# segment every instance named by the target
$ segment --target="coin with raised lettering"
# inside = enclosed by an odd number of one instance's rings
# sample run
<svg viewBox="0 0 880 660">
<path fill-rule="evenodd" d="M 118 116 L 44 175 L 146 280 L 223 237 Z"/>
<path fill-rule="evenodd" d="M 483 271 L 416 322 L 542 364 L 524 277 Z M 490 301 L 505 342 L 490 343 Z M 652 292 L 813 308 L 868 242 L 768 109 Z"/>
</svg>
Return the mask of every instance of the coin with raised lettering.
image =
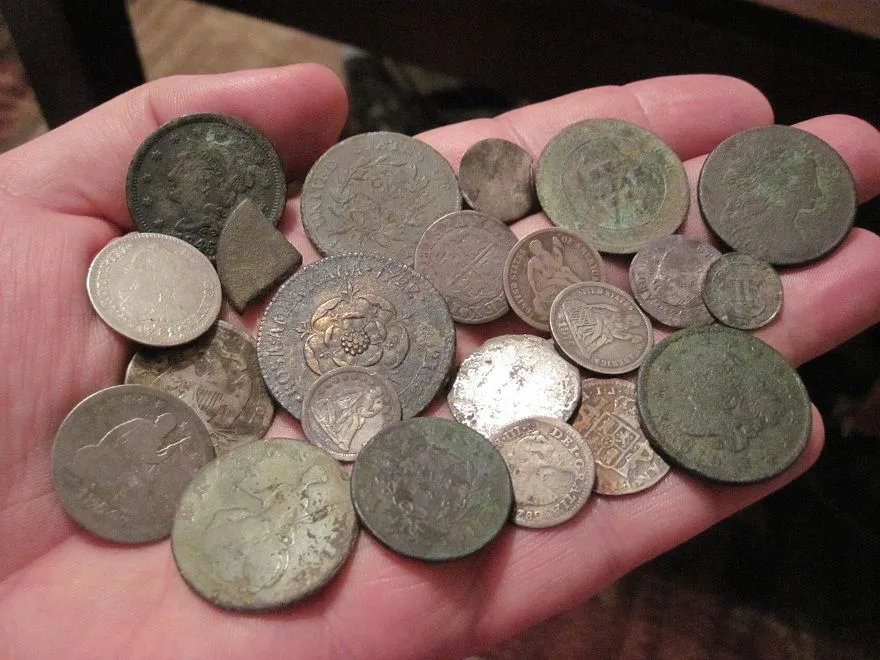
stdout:
<svg viewBox="0 0 880 660">
<path fill-rule="evenodd" d="M 488 138 L 474 143 L 462 156 L 458 174 L 459 185 L 464 198 L 470 207 L 494 217 L 503 222 L 510 223 L 525 216 L 533 210 L 537 203 L 531 155 L 518 145 L 510 141 L 496 138 Z"/>
<path fill-rule="evenodd" d="M 65 417 L 55 437 L 52 452 L 52 481 L 62 506 L 69 516 L 88 531 L 104 539 L 124 543 L 141 543 L 159 540 L 169 535 L 178 501 L 192 478 L 215 454 L 207 429 L 194 411 L 177 397 L 157 389 L 139 385 L 119 385 L 102 390 L 84 399 Z"/>
<path fill-rule="evenodd" d="M 574 231 L 603 253 L 634 254 L 653 239 L 672 234 L 684 220 L 689 207 L 689 187 L 683 165 L 672 149 L 653 133 L 628 122 L 607 118 L 585 120 L 568 126 L 548 142 L 539 159 L 536 176 L 537 192 L 542 208 L 554 224 Z"/>
<path fill-rule="evenodd" d="M 783 287 L 778 274 L 770 265 L 750 255 L 742 253 L 728 253 L 715 262 L 708 270 L 703 280 L 702 293 L 703 299 L 710 313 L 723 324 L 743 330 L 750 330 L 760 328 L 775 318 L 781 308 L 783 297 Z"/>
<path fill-rule="evenodd" d="M 254 611 L 278 608 L 299 601 L 322 587 L 340 571 L 353 549 L 359 527 L 349 493 L 349 482 L 340 465 L 327 453 L 301 440 L 273 438 L 237 446 L 201 470 L 183 494 L 174 519 L 171 547 L 177 567 L 187 584 L 206 600 L 226 609 Z"/>
<path fill-rule="evenodd" d="M 453 420 L 426 417 L 405 420 L 380 431 L 361 451 L 354 465 L 351 478 L 351 496 L 360 519 L 369 531 L 386 546 L 403 555 L 428 561 L 452 560 L 474 553 L 494 539 L 502 529 L 511 512 L 512 494 L 510 475 L 501 454 L 485 437 Z"/>
<path fill-rule="evenodd" d="M 93 259 L 87 275 L 87 289 L 93 307 L 105 323 L 122 335 L 134 341 L 151 346 L 175 346 L 191 341 L 207 331 L 218 317 L 222 301 L 220 283 L 216 272 L 208 259 L 191 245 L 177 238 L 163 234 L 133 232 L 109 242 Z"/>
</svg>

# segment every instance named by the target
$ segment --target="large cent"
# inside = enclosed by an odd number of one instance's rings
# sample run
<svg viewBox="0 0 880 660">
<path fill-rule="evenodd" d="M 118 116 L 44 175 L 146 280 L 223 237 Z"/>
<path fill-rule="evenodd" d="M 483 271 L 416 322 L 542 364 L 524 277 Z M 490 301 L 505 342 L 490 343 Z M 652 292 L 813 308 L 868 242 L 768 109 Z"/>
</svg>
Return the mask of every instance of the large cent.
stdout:
<svg viewBox="0 0 880 660">
<path fill-rule="evenodd" d="M 388 379 L 399 394 L 404 417 L 414 416 L 428 405 L 448 377 L 455 351 L 454 325 L 443 298 L 429 282 L 410 267 L 374 254 L 350 254 L 327 258 L 304 267 L 281 286 L 270 302 L 261 321 L 258 339 L 258 355 L 261 371 L 272 395 L 295 417 L 301 418 L 304 397 L 318 377 L 340 366 L 364 366 Z"/>
</svg>

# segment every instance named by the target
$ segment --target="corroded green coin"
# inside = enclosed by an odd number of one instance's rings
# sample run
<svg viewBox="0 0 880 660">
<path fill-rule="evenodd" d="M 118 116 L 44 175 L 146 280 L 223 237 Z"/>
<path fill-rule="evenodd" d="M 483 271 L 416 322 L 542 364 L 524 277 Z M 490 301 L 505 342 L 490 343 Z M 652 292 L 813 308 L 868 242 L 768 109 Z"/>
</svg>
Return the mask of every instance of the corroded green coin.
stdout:
<svg viewBox="0 0 880 660">
<path fill-rule="evenodd" d="M 536 178 L 537 192 L 542 208 L 554 224 L 577 232 L 600 251 L 608 253 L 629 254 L 637 252 L 653 239 L 672 234 L 685 218 L 689 207 L 689 192 L 687 179 L 682 163 L 670 147 L 654 134 L 636 125 L 616 119 L 590 119 L 573 124 L 562 131 L 548 143 L 539 159 Z"/>
<path fill-rule="evenodd" d="M 738 330 L 716 326 L 680 330 L 654 347 L 640 369 L 637 387 L 637 405 L 643 429 L 654 447 L 675 464 L 712 480 L 733 483 L 749 483 L 771 478 L 787 469 L 804 450 L 811 431 L 811 409 L 808 394 L 796 372 L 778 352 L 757 338 Z"/>
<path fill-rule="evenodd" d="M 511 512 L 513 492 L 509 473 L 501 454 L 484 436 L 454 421 L 436 418 L 414 418 L 393 425 L 379 432 L 361 451 L 354 465 L 351 480 L 352 499 L 360 519 L 373 535 L 394 551 L 410 557 L 431 561 L 456 559 L 477 551 L 497 536 Z"/>
</svg>

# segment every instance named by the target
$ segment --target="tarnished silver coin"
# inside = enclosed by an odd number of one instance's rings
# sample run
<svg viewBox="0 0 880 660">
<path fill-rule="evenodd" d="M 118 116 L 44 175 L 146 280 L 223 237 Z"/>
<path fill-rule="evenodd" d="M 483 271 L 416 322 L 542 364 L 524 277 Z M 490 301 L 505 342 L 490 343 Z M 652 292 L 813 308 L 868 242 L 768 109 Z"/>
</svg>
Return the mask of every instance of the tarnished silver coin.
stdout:
<svg viewBox="0 0 880 660">
<path fill-rule="evenodd" d="M 56 434 L 52 450 L 52 479 L 58 497 L 66 513 L 88 531 L 102 538 L 123 543 L 141 543 L 159 540 L 169 535 L 179 499 L 196 472 L 214 458 L 214 451 L 207 429 L 192 409 L 176 397 L 160 390 L 140 385 L 119 385 L 102 390 L 84 399 L 65 418 Z"/>
<path fill-rule="evenodd" d="M 452 420 L 425 417 L 406 420 L 382 430 L 361 451 L 354 465 L 351 478 L 351 495 L 360 520 L 374 536 L 394 551 L 409 557 L 430 561 L 452 560 L 474 553 L 496 537 L 509 517 L 512 503 L 512 487 L 507 467 L 498 450 L 480 434 Z"/>
<path fill-rule="evenodd" d="M 88 271 L 87 288 L 92 305 L 103 321 L 120 334 L 134 341 L 151 346 L 173 346 L 191 341 L 207 331 L 218 317 L 222 301 L 220 282 L 214 268 L 206 257 L 185 241 L 162 234 L 133 232 L 110 242 L 95 256 Z"/>
<path fill-rule="evenodd" d="M 506 295 L 512 309 L 524 321 L 537 329 L 549 332 L 550 309 L 554 299 L 563 289 L 572 284 L 588 281 L 602 281 L 604 277 L 604 264 L 598 252 L 576 233 L 556 227 L 536 231 L 520 239 L 510 252 L 505 262 L 502 277 Z"/>
<path fill-rule="evenodd" d="M 451 412 L 458 421 L 488 437 L 507 424 L 526 417 L 549 417 L 567 421 L 574 412 L 580 397 L 580 379 L 577 369 L 558 354 L 551 341 L 532 335 L 503 335 L 490 339 L 464 359 L 460 366 L 447 400 Z"/>
<path fill-rule="evenodd" d="M 500 451 L 509 469 L 513 486 L 515 511 L 513 520 L 517 525 L 535 528 L 549 527 L 563 523 L 579 512 L 589 498 L 595 478 L 594 459 L 590 447 L 578 431 L 568 424 L 559 420 L 545 417 L 530 417 L 504 426 L 491 435 L 490 440 Z"/>
<path fill-rule="evenodd" d="M 461 198 L 455 173 L 443 156 L 423 142 L 401 134 L 388 132 L 374 132 L 353 136 L 331 147 L 312 167 L 303 184 L 300 203 L 303 227 L 318 251 L 325 256 L 354 252 L 375 253 L 412 266 L 416 244 L 430 224 L 443 215 L 461 209 Z"/>
<path fill-rule="evenodd" d="M 345 366 L 328 372 L 316 380 L 306 395 L 303 405 L 302 426 L 307 438 L 339 460 L 354 461 L 363 446 L 382 429 L 401 419 L 401 406 L 396 390 L 386 378 L 363 367 Z"/>
<path fill-rule="evenodd" d="M 634 124 L 616 119 L 589 119 L 571 125 L 564 129 L 547 144 L 539 159 L 536 176 L 537 192 L 542 208 L 554 224 L 577 232 L 600 251 L 621 254 L 635 253 L 653 239 L 672 234 L 684 220 L 689 207 L 689 189 L 684 167 L 672 149 L 654 134 Z"/>
<path fill-rule="evenodd" d="M 770 265 L 750 255 L 742 253 L 728 253 L 716 261 L 708 270 L 703 280 L 702 297 L 710 313 L 723 324 L 743 330 L 750 330 L 760 328 L 775 318 L 781 308 L 783 297 L 783 287 L 778 274 Z"/>
<path fill-rule="evenodd" d="M 430 282 L 410 267 L 374 254 L 351 254 L 327 258 L 304 267 L 282 285 L 271 300 L 262 318 L 258 340 L 258 356 L 264 379 L 274 398 L 295 417 L 301 418 L 303 398 L 319 376 L 341 366 L 360 366 L 386 377 L 394 386 L 399 395 L 404 417 L 413 416 L 425 408 L 448 378 L 455 352 L 454 324 L 444 300 Z"/>
<path fill-rule="evenodd" d="M 510 223 L 527 215 L 536 207 L 537 201 L 531 155 L 517 144 L 504 139 L 488 138 L 474 143 L 462 156 L 458 173 L 459 187 L 464 198 L 470 207 L 494 217 L 503 222 Z"/>
<path fill-rule="evenodd" d="M 243 331 L 221 319 L 212 329 L 193 342 L 173 349 L 141 349 L 132 357 L 125 375 L 125 383 L 146 385 L 160 389 L 178 397 L 193 408 L 208 428 L 216 453 L 220 455 L 236 445 L 263 438 L 273 418 L 274 406 L 261 376 L 256 351 L 256 343 Z"/>
<path fill-rule="evenodd" d="M 635 384 L 629 381 L 615 378 L 601 379 L 583 379 L 581 401 L 577 413 L 571 424 L 584 438 L 590 447 L 595 460 L 596 478 L 593 491 L 603 495 L 623 495 L 643 491 L 658 483 L 669 471 L 669 466 L 651 447 L 640 426 L 637 413 Z"/>
<path fill-rule="evenodd" d="M 200 596 L 220 607 L 236 610 L 262 610 L 278 608 L 302 599 L 329 582 L 344 565 L 356 541 L 358 526 L 349 491 L 349 482 L 340 465 L 327 453 L 301 440 L 273 438 L 238 446 L 201 470 L 183 495 L 175 517 L 171 540 L 174 559 L 183 578 Z"/>
<path fill-rule="evenodd" d="M 649 320 L 627 293 L 611 285 L 600 283 L 581 283 L 569 286 L 558 295 L 551 308 L 550 324 L 554 340 L 561 351 L 577 364 L 594 372 L 612 375 L 620 374 L 637 369 L 653 345 L 653 331 Z"/>
<path fill-rule="evenodd" d="M 648 245 L 637 253 L 632 260 L 629 269 L 629 278 L 633 296 L 644 311 L 662 324 L 678 328 L 709 324 L 714 321 L 703 300 L 701 289 L 704 276 L 711 265 L 721 256 L 720 252 L 709 244 L 681 235 L 676 234 L 651 241 Z"/>
<path fill-rule="evenodd" d="M 477 211 L 465 210 L 445 215 L 430 225 L 421 237 L 415 252 L 414 269 L 425 276 L 438 290 L 446 301 L 453 319 L 457 322 L 475 324 L 488 322 L 503 316 L 509 309 L 502 282 L 502 270 L 507 256 L 517 241 L 515 234 L 504 224 L 493 217 Z"/>
</svg>

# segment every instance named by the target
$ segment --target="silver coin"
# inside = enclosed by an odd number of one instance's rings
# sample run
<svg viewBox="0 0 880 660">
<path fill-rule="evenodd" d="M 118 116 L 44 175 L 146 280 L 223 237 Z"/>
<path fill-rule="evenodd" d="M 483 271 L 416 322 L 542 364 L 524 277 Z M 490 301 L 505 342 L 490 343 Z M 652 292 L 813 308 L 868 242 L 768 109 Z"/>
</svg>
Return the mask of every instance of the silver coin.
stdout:
<svg viewBox="0 0 880 660">
<path fill-rule="evenodd" d="M 702 297 L 710 313 L 723 324 L 742 330 L 752 330 L 762 327 L 775 318 L 781 308 L 783 299 L 783 287 L 778 274 L 770 265 L 746 253 L 728 253 L 716 261 L 708 270 L 703 281 Z"/>
<path fill-rule="evenodd" d="M 174 346 L 191 341 L 207 331 L 218 317 L 222 300 L 219 278 L 207 257 L 183 240 L 163 234 L 134 232 L 110 242 L 95 256 L 88 271 L 87 286 L 91 303 L 98 314 L 111 328 L 133 341 L 152 346 Z"/>
<path fill-rule="evenodd" d="M 132 358 L 126 371 L 125 382 L 155 387 L 178 397 L 193 408 L 207 426 L 217 455 L 224 453 L 233 446 L 262 438 L 268 429 L 274 415 L 274 405 L 260 373 L 254 340 L 242 330 L 222 320 L 210 330 L 194 342 L 171 349 L 140 349 Z"/>
<path fill-rule="evenodd" d="M 458 174 L 459 185 L 464 198 L 470 207 L 494 217 L 503 222 L 510 223 L 523 217 L 535 208 L 537 201 L 531 155 L 520 146 L 507 140 L 490 138 L 475 142 L 462 156 Z"/>
<path fill-rule="evenodd" d="M 220 607 L 238 610 L 261 610 L 277 608 L 304 598 L 326 584 L 344 566 L 356 539 L 358 526 L 349 491 L 349 480 L 338 463 L 323 451 L 303 441 L 274 438 L 238 446 L 200 471 L 182 496 L 172 531 L 172 551 L 178 568 L 185 581 L 201 596 Z"/>
</svg>

